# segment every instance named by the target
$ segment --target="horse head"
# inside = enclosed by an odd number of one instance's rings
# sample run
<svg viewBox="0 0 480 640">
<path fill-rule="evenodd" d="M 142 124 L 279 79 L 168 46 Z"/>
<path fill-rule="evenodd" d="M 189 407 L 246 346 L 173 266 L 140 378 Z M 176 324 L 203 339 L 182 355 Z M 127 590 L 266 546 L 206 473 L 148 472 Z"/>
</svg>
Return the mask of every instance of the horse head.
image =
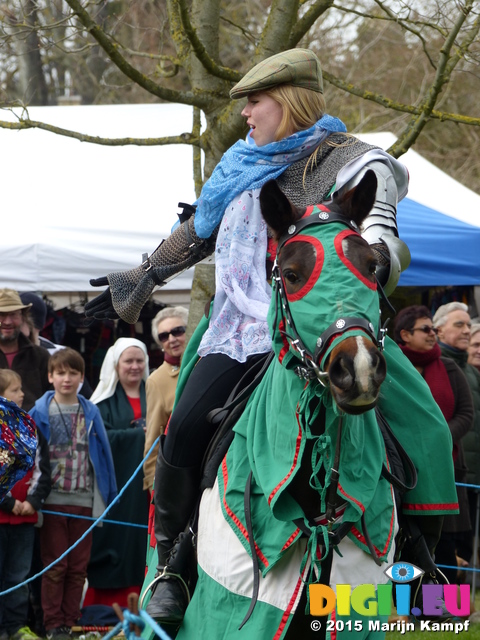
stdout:
<svg viewBox="0 0 480 640">
<path fill-rule="evenodd" d="M 373 207 L 377 185 L 374 171 L 368 171 L 356 187 L 322 204 L 299 208 L 292 204 L 274 181 L 270 181 L 261 188 L 260 203 L 263 216 L 278 245 L 273 275 L 275 304 L 271 306 L 270 318 L 274 347 L 282 364 L 296 370 L 297 374 L 307 378 L 317 379 L 325 385 L 329 384 L 334 401 L 343 412 L 359 415 L 375 406 L 381 385 L 386 375 L 386 364 L 379 348 L 380 309 L 375 274 L 376 263 L 374 254 L 369 245 L 360 235 L 361 224 Z"/>
</svg>

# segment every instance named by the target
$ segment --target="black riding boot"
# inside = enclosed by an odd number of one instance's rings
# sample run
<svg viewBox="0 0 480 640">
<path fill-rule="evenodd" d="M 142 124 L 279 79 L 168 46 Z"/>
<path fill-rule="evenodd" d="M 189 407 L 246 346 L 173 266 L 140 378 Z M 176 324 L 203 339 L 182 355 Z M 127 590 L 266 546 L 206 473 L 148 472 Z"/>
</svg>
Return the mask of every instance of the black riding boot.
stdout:
<svg viewBox="0 0 480 640">
<path fill-rule="evenodd" d="M 154 491 L 154 528 L 157 545 L 158 561 L 157 571 L 159 576 L 165 573 L 152 588 L 152 596 L 146 608 L 147 613 L 156 621 L 173 624 L 181 622 L 190 598 L 184 575 L 190 559 L 191 542 L 184 533 L 193 511 L 199 494 L 199 467 L 175 467 L 167 463 L 163 455 L 163 437 L 162 437 L 157 458 Z"/>
</svg>

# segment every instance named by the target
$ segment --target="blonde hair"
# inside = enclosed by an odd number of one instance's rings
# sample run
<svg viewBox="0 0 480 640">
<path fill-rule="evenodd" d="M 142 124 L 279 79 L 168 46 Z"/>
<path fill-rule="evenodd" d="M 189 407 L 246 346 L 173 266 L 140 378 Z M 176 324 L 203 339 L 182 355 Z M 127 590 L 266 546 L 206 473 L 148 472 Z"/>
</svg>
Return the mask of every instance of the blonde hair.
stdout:
<svg viewBox="0 0 480 640">
<path fill-rule="evenodd" d="M 323 94 L 308 89 L 287 84 L 283 84 L 263 91 L 283 107 L 283 116 L 275 135 L 275 140 L 278 141 L 298 131 L 307 129 L 314 125 L 326 112 L 326 102 Z M 304 185 L 308 169 L 312 170 L 317 164 L 318 152 L 322 145 L 319 145 L 312 153 L 306 164 L 303 177 Z M 326 139 L 323 143 L 335 147 L 346 146 L 357 143 L 357 139 L 350 134 L 344 133 L 345 137 L 350 139 L 340 142 L 336 142 Z"/>
<path fill-rule="evenodd" d="M 278 141 L 298 131 L 307 129 L 314 125 L 324 114 L 326 110 L 326 103 L 323 94 L 317 92 L 312 90 L 287 84 L 283 84 L 264 91 L 265 93 L 283 107 L 283 116 L 275 136 L 275 140 Z"/>
<path fill-rule="evenodd" d="M 20 375 L 16 372 L 10 369 L 0 369 L 0 395 L 3 395 L 5 392 L 12 384 L 16 382 L 21 384 L 21 379 Z"/>
</svg>

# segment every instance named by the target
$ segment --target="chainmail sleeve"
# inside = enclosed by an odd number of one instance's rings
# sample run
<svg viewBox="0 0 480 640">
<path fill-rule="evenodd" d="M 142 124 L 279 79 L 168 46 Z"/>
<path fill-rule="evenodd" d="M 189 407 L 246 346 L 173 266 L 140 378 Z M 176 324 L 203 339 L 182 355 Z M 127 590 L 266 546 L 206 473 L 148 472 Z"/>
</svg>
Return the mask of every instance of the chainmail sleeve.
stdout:
<svg viewBox="0 0 480 640">
<path fill-rule="evenodd" d="M 160 244 L 150 257 L 144 253 L 142 264 L 134 269 L 127 271 L 108 274 L 108 282 L 110 287 L 113 306 L 118 316 L 131 325 L 137 321 L 142 308 L 147 301 L 156 285 L 162 286 L 170 279 L 193 266 L 213 253 L 218 231 L 218 227 L 208 239 L 197 237 L 194 226 L 194 215 L 189 220 L 180 225 L 171 235 Z"/>
</svg>

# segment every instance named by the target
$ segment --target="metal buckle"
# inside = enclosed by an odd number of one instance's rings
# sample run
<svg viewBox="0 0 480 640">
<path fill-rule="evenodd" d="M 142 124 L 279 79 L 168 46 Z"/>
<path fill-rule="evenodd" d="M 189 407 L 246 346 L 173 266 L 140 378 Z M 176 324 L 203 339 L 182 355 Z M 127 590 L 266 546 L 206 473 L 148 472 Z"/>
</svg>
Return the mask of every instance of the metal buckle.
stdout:
<svg viewBox="0 0 480 640">
<path fill-rule="evenodd" d="M 148 253 L 144 253 L 143 255 L 142 253 L 142 260 L 141 267 L 145 270 L 143 271 L 147 272 L 154 268 L 153 267 L 148 256 Z"/>
</svg>

